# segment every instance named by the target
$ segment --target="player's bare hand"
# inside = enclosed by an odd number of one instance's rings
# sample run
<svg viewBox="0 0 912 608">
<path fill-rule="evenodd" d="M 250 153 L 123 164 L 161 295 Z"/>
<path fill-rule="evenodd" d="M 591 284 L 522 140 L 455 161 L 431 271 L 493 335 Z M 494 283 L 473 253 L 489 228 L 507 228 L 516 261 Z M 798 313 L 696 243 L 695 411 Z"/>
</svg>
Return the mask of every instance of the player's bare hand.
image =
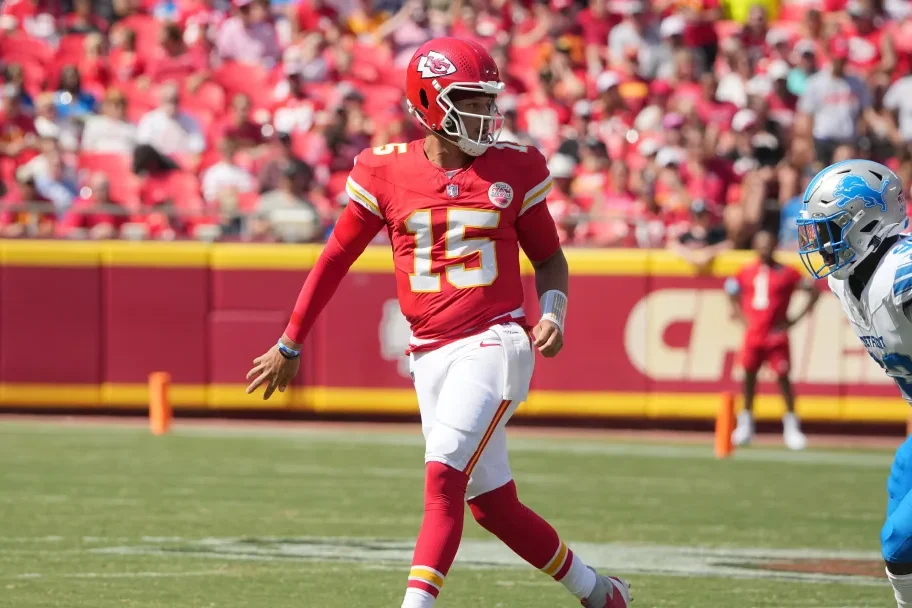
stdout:
<svg viewBox="0 0 912 608">
<path fill-rule="evenodd" d="M 563 346 L 563 338 L 562 333 L 557 324 L 548 320 L 542 320 L 532 329 L 532 335 L 535 346 L 544 357 L 553 357 L 559 353 Z"/>
<path fill-rule="evenodd" d="M 298 372 L 300 365 L 300 358 L 290 359 L 285 358 L 279 351 L 277 344 L 263 355 L 253 360 L 254 366 L 247 374 L 247 380 L 251 382 L 246 390 L 246 394 L 252 394 L 261 386 L 266 386 L 263 395 L 264 400 L 269 399 L 276 389 L 283 393 L 288 385 Z"/>
</svg>

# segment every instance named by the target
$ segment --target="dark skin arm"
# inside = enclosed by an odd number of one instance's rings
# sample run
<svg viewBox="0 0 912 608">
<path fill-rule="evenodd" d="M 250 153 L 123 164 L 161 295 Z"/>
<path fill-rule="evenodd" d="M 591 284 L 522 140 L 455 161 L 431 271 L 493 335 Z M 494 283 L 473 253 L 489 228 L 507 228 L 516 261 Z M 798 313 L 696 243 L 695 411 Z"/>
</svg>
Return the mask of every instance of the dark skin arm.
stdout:
<svg viewBox="0 0 912 608">
<path fill-rule="evenodd" d="M 562 249 L 558 249 L 552 256 L 543 261 L 532 263 L 535 273 L 536 290 L 540 298 L 546 291 L 557 290 L 568 296 L 569 284 L 569 273 L 568 264 Z M 563 346 L 563 335 L 557 324 L 549 320 L 541 320 L 533 329 L 532 333 L 535 347 L 546 357 L 553 357 L 559 353 Z"/>
</svg>

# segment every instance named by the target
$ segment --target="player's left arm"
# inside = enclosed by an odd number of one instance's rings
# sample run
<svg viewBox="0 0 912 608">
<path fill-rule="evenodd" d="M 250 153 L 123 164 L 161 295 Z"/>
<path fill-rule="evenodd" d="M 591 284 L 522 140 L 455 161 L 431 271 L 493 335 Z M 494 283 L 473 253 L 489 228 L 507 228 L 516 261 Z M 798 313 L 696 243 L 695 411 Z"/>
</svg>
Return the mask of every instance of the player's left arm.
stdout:
<svg viewBox="0 0 912 608">
<path fill-rule="evenodd" d="M 820 292 L 815 286 L 814 282 L 809 279 L 801 278 L 798 289 L 808 294 L 808 298 L 804 307 L 797 315 L 787 320 L 787 328 L 792 327 L 813 310 L 819 300 Z"/>
<path fill-rule="evenodd" d="M 534 343 L 544 357 L 554 357 L 563 348 L 563 337 L 569 287 L 569 272 L 567 260 L 562 250 L 554 221 L 544 201 L 551 187 L 551 179 L 549 174 L 545 179 L 527 193 L 516 221 L 516 227 L 519 243 L 532 263 L 535 272 L 536 290 L 540 299 L 541 317 L 533 332 Z"/>
</svg>

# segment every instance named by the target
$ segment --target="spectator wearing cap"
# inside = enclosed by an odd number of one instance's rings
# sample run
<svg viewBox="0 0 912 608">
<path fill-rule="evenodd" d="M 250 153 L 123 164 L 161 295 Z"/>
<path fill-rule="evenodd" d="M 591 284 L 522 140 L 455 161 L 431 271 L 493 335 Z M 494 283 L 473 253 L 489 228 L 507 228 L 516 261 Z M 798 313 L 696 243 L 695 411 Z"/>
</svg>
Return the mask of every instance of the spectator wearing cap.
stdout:
<svg viewBox="0 0 912 608">
<path fill-rule="evenodd" d="M 687 23 L 684 16 L 676 13 L 664 18 L 661 22 L 659 29 L 661 43 L 657 51 L 658 68 L 654 77 L 665 80 L 671 80 L 679 76 L 684 80 L 693 80 L 706 69 L 706 60 L 704 52 L 698 48 L 688 48 L 685 37 Z"/>
<path fill-rule="evenodd" d="M 147 113 L 140 119 L 137 130 L 137 143 L 149 145 L 159 153 L 166 156 L 177 155 L 196 155 L 202 153 L 205 148 L 205 138 L 197 122 L 188 114 L 180 110 L 180 94 L 178 84 L 169 81 L 158 89 L 160 104 L 158 108 Z"/>
<path fill-rule="evenodd" d="M 82 134 L 82 150 L 94 153 L 119 154 L 132 154 L 137 142 L 137 127 L 126 120 L 127 99 L 119 89 L 109 89 L 104 99 L 100 114 L 87 117 Z"/>
<path fill-rule="evenodd" d="M 690 204 L 690 216 L 681 234 L 675 239 L 669 240 L 669 247 L 696 267 L 699 272 L 705 272 L 719 253 L 732 248 L 732 243 L 728 240 L 724 226 L 716 220 L 705 201 L 697 199 Z"/>
<path fill-rule="evenodd" d="M 276 28 L 270 17 L 268 0 L 234 0 L 236 14 L 224 22 L 219 29 L 216 46 L 219 57 L 223 60 L 231 60 L 243 63 L 262 65 L 270 68 L 279 61 L 282 53 Z"/>
<path fill-rule="evenodd" d="M 896 64 L 896 54 L 888 29 L 875 25 L 875 11 L 870 0 L 850 0 L 847 5 L 847 12 L 850 18 L 850 22 L 845 30 L 844 35 L 848 43 L 848 66 L 850 70 L 862 76 L 876 70 L 891 73 Z"/>
<path fill-rule="evenodd" d="M 666 146 L 659 149 L 655 158 L 655 165 L 658 171 L 655 183 L 655 196 L 658 203 L 667 214 L 676 214 L 686 207 L 690 199 L 681 175 L 680 168 L 685 158 L 685 152 L 679 147 Z"/>
<path fill-rule="evenodd" d="M 799 115 L 796 127 L 799 136 L 810 132 L 815 142 L 817 162 L 823 166 L 831 164 L 837 149 L 841 146 L 852 148 L 860 133 L 860 124 L 865 110 L 871 103 L 869 90 L 866 84 L 856 76 L 846 73 L 848 54 L 848 43 L 845 38 L 837 37 L 832 40 L 830 45 L 831 65 L 815 74 L 808 81 L 806 89 L 800 98 L 798 106 Z"/>
<path fill-rule="evenodd" d="M 798 96 L 789 91 L 787 80 L 791 69 L 785 61 L 774 61 L 768 65 L 766 76 L 770 83 L 770 91 L 765 97 L 771 118 L 784 128 L 791 128 L 794 123 L 798 102 Z"/>
<path fill-rule="evenodd" d="M 322 236 L 320 215 L 315 207 L 307 198 L 313 178 L 313 171 L 305 164 L 293 164 L 287 164 L 281 173 L 277 187 L 260 196 L 254 216 L 249 225 L 250 236 L 258 240 L 268 236 L 277 237 L 282 241 L 305 242 L 316 240 Z"/>
<path fill-rule="evenodd" d="M 561 243 L 570 244 L 576 241 L 582 232 L 577 232 L 580 227 L 582 216 L 580 209 L 573 199 L 571 190 L 577 163 L 575 158 L 569 155 L 560 153 L 552 155 L 548 162 L 548 167 L 553 180 L 553 189 L 547 200 L 548 209 L 556 224 L 559 238 Z"/>
<path fill-rule="evenodd" d="M 623 21 L 610 31 L 608 43 L 612 67 L 622 69 L 630 74 L 636 74 L 647 79 L 654 78 L 659 67 L 661 40 L 659 26 L 643 0 L 624 0 L 621 6 L 624 13 Z"/>
<path fill-rule="evenodd" d="M 55 104 L 58 116 L 62 119 L 71 118 L 80 118 L 95 112 L 96 104 L 96 98 L 83 88 L 80 74 L 76 65 L 65 65 L 61 71 L 57 91 L 55 95 Z"/>
<path fill-rule="evenodd" d="M 794 64 L 795 67 L 791 69 L 787 79 L 787 85 L 789 92 L 796 96 L 800 97 L 804 92 L 806 88 L 808 79 L 818 71 L 817 55 L 815 43 L 811 40 L 805 39 L 797 42 L 793 50 Z"/>
</svg>

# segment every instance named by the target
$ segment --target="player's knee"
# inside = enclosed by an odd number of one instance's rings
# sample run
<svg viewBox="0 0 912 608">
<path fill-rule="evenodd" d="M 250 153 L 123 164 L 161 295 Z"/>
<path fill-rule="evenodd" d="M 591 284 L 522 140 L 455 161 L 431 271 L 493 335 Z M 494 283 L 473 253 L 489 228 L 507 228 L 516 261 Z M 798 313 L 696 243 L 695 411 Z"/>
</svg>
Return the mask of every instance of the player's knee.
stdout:
<svg viewBox="0 0 912 608">
<path fill-rule="evenodd" d="M 882 558 L 889 564 L 907 564 L 912 563 L 912 521 L 900 511 L 887 517 L 886 521 L 881 531 Z"/>
<path fill-rule="evenodd" d="M 461 505 L 465 499 L 468 477 L 465 473 L 443 463 L 432 461 L 426 464 L 425 487 L 425 510 L 434 509 L 447 510 L 456 505 Z"/>
<path fill-rule="evenodd" d="M 471 454 L 467 454 L 470 439 L 467 433 L 438 422 L 431 431 L 426 440 L 426 453 L 425 458 L 426 462 L 438 461 L 460 470 L 464 469 Z"/>
<path fill-rule="evenodd" d="M 511 481 L 496 489 L 477 496 L 469 501 L 470 509 L 477 523 L 487 530 L 497 529 L 508 520 L 513 512 L 513 506 L 519 503 L 515 483 Z"/>
</svg>

